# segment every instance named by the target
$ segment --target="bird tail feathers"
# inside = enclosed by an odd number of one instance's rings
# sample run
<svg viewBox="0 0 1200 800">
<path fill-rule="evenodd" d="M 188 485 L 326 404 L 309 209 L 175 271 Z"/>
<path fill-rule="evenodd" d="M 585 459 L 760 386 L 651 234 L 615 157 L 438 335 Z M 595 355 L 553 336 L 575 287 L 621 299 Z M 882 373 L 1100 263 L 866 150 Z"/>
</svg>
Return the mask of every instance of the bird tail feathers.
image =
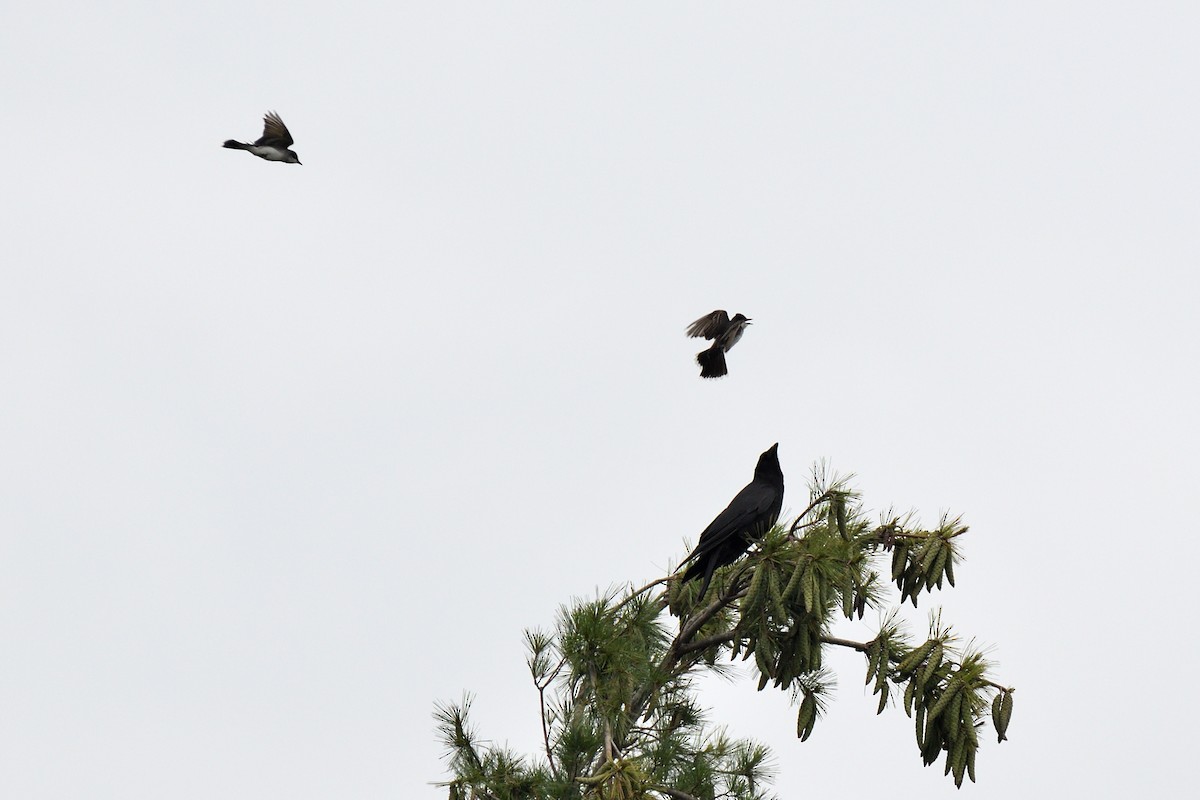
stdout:
<svg viewBox="0 0 1200 800">
<path fill-rule="evenodd" d="M 727 369 L 724 351 L 719 345 L 714 344 L 714 346 L 697 354 L 697 363 L 701 366 L 701 378 L 718 378 L 727 375 Z"/>
<path fill-rule="evenodd" d="M 711 554 L 707 554 L 692 562 L 681 578 L 681 583 L 686 583 L 697 578 L 703 577 L 701 589 L 696 599 L 702 600 L 710 584 L 716 568 L 716 561 Z"/>
<path fill-rule="evenodd" d="M 224 148 L 244 150 L 248 149 L 249 146 L 243 143 L 233 140 L 226 140 L 223 145 Z"/>
<path fill-rule="evenodd" d="M 697 602 L 702 601 L 711 582 L 715 568 L 715 564 L 710 559 L 709 562 L 706 566 L 704 571 L 703 582 L 699 593 L 697 596 Z"/>
</svg>

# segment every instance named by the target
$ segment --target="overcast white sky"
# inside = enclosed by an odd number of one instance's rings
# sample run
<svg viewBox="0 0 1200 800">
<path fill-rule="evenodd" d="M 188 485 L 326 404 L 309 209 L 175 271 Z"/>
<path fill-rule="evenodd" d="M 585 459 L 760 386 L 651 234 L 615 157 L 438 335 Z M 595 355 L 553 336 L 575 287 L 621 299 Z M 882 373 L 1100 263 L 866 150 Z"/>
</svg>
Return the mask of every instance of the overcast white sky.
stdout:
<svg viewBox="0 0 1200 800">
<path fill-rule="evenodd" d="M 920 630 L 937 602 L 962 633 L 992 645 L 1000 680 L 1018 687 L 1010 742 L 981 751 L 975 797 L 1124 795 L 1186 792 L 1194 760 L 1197 430 L 1198 12 L 1194 3 L 871 4 L 232 2 L 7 3 L 0 44 L 0 662 L 0 796 L 7 798 L 435 798 L 444 770 L 432 729 L 432 704 L 471 691 L 484 736 L 533 752 L 540 735 L 520 631 L 552 623 L 558 604 L 624 582 L 658 578 L 750 476 L 758 453 L 778 440 L 792 511 L 805 505 L 805 478 L 819 457 L 856 476 L 868 507 L 961 512 L 972 527 L 957 589 L 907 614 Z M 923 770 L 901 709 L 876 719 L 858 655 L 834 653 L 841 694 L 809 743 L 799 744 L 787 698 L 746 683 L 710 687 L 715 717 L 775 747 L 784 798 L 818 789 L 906 796 L 955 793 L 940 767 Z M 721 382 L 700 382 L 684 326 L 716 307 L 754 317 Z M 303 166 L 273 164 L 219 146 L 226 137 L 253 141 L 269 108 L 290 125 Z"/>
</svg>

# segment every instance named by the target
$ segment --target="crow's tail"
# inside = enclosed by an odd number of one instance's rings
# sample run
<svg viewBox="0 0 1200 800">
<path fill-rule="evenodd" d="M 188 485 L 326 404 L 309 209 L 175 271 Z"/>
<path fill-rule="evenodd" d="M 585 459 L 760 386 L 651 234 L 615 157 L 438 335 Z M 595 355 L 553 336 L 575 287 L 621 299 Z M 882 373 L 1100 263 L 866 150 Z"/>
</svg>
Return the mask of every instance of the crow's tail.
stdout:
<svg viewBox="0 0 1200 800">
<path fill-rule="evenodd" d="M 707 554 L 701 558 L 693 562 L 683 574 L 680 582 L 685 583 L 702 576 L 703 580 L 700 592 L 697 596 L 697 602 L 701 601 L 709 586 L 716 568 L 716 561 L 712 554 Z"/>
<path fill-rule="evenodd" d="M 704 580 L 701 587 L 700 592 L 697 597 L 697 605 L 702 601 L 709 586 L 713 576 L 713 569 L 710 567 L 705 571 Z"/>
</svg>

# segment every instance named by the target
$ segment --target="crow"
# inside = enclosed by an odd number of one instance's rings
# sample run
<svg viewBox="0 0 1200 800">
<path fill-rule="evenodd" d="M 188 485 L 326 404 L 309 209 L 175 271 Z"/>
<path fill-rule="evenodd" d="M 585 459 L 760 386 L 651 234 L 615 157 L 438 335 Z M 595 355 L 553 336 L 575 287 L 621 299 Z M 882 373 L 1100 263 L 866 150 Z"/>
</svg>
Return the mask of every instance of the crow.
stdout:
<svg viewBox="0 0 1200 800">
<path fill-rule="evenodd" d="M 702 337 L 713 342 L 711 347 L 697 354 L 696 360 L 701 367 L 701 378 L 720 378 L 728 373 L 724 354 L 739 341 L 751 320 L 739 312 L 731 319 L 725 310 L 716 310 L 692 323 L 687 330 L 688 337 Z"/>
<path fill-rule="evenodd" d="M 779 462 L 776 443 L 759 456 L 753 479 L 707 527 L 701 534 L 697 545 L 690 555 L 679 566 L 691 563 L 680 579 L 684 582 L 703 576 L 703 582 L 698 598 L 703 598 L 715 570 L 732 563 L 749 549 L 752 543 L 762 538 L 778 519 L 782 506 L 784 490 L 784 480 Z"/>
</svg>

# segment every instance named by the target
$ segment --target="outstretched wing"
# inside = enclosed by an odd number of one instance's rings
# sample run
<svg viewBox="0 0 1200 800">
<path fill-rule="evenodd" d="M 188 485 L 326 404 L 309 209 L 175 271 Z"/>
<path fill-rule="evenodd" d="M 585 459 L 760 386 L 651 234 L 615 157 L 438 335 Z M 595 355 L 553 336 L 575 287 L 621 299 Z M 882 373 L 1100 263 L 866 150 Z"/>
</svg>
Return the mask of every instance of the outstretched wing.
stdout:
<svg viewBox="0 0 1200 800">
<path fill-rule="evenodd" d="M 698 319 L 687 328 L 687 337 L 701 337 L 710 340 L 720 335 L 728 328 L 730 320 L 729 316 L 725 310 L 716 310 Z"/>
<path fill-rule="evenodd" d="M 267 113 L 264 117 L 264 129 L 263 136 L 254 143 L 259 146 L 274 146 L 286 149 L 293 145 L 294 141 L 286 126 L 277 113 L 272 111 Z"/>
</svg>

